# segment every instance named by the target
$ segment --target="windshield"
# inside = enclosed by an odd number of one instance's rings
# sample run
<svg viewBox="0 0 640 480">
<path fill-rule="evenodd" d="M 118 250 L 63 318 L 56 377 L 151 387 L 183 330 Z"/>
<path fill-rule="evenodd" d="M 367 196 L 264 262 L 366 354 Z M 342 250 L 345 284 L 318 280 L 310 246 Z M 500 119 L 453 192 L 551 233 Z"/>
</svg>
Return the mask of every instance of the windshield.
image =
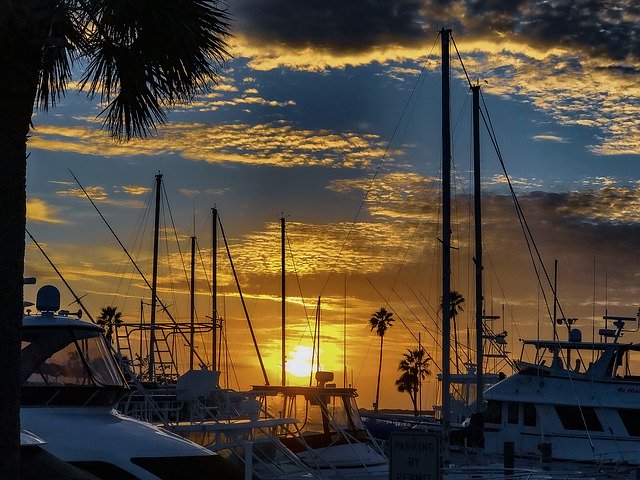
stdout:
<svg viewBox="0 0 640 480">
<path fill-rule="evenodd" d="M 29 329 L 23 328 L 21 374 L 22 383 L 26 386 L 58 386 L 62 385 L 83 386 L 123 386 L 123 380 L 100 331 L 81 328 L 47 328 Z"/>
</svg>

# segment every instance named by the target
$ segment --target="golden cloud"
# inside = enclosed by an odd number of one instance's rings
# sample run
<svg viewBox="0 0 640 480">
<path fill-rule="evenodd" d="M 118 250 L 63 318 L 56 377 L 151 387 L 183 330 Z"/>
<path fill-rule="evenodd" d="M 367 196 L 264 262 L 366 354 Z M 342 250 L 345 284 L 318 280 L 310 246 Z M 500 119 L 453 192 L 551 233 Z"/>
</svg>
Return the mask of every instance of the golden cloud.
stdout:
<svg viewBox="0 0 640 480">
<path fill-rule="evenodd" d="M 84 188 L 87 193 L 93 200 L 100 201 L 106 200 L 109 196 L 104 187 L 100 186 L 88 186 Z M 86 196 L 82 189 L 78 188 L 69 188 L 71 189 L 57 191 L 56 194 L 62 196 L 74 197 L 85 198 Z"/>
<path fill-rule="evenodd" d="M 48 204 L 44 200 L 37 198 L 27 198 L 27 221 L 37 222 L 59 224 L 65 224 L 67 222 L 57 217 L 57 210 Z"/>
<path fill-rule="evenodd" d="M 268 165 L 285 167 L 300 166 L 319 166 L 352 168 L 369 166 L 372 162 L 384 155 L 384 149 L 376 136 L 351 133 L 340 134 L 325 130 L 303 130 L 283 123 L 254 125 L 240 124 L 216 125 L 174 123 L 163 126 L 158 137 L 116 144 L 103 133 L 89 127 L 41 125 L 30 141 L 30 148 L 49 151 L 70 152 L 106 156 L 127 156 L 140 155 L 151 156 L 176 154 L 188 159 L 213 163 L 230 163 Z"/>
<path fill-rule="evenodd" d="M 143 195 L 149 192 L 151 188 L 144 186 L 126 185 L 122 187 L 122 189 L 125 193 L 136 196 Z"/>
<path fill-rule="evenodd" d="M 602 131 L 601 142 L 590 147 L 593 152 L 601 155 L 640 154 L 640 105 L 635 99 L 640 98 L 640 85 L 633 76 L 622 73 L 626 67 L 640 69 L 640 61 L 622 63 L 603 57 L 589 57 L 579 50 L 531 44 L 521 40 L 508 40 L 502 37 L 460 38 L 458 45 L 468 71 L 474 77 L 488 81 L 482 88 L 488 93 L 529 102 L 539 109 L 546 112 L 562 124 L 595 127 Z M 385 65 L 411 62 L 423 65 L 426 70 L 438 69 L 438 61 L 432 57 L 425 60 L 431 50 L 430 39 L 421 45 L 408 47 L 393 45 L 373 47 L 368 50 L 347 53 L 312 47 L 296 48 L 280 45 L 252 45 L 249 38 L 239 35 L 234 46 L 235 55 L 249 59 L 249 66 L 256 70 L 269 70 L 285 68 L 315 72 L 377 63 Z M 392 77 L 403 81 L 412 69 L 405 67 L 391 67 L 387 73 Z M 457 66 L 459 76 L 465 75 Z"/>
</svg>

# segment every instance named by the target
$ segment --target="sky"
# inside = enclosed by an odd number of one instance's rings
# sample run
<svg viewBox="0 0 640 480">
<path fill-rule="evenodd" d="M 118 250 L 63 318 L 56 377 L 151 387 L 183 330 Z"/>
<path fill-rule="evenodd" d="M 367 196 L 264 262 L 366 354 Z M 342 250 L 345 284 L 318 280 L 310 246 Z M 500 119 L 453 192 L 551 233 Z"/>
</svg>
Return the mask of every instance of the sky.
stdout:
<svg viewBox="0 0 640 480">
<path fill-rule="evenodd" d="M 229 49 L 233 56 L 220 71 L 219 81 L 190 104 L 176 107 L 152 138 L 115 144 L 101 128 L 101 105 L 71 84 L 65 97 L 50 112 L 35 111 L 28 149 L 28 228 L 94 317 L 103 306 L 115 305 L 128 323 L 138 322 L 151 293 L 76 182 L 74 174 L 150 280 L 155 174 L 163 174 L 158 294 L 179 321 L 189 321 L 190 236 L 197 237 L 196 321 L 211 322 L 212 207 L 218 209 L 247 309 L 271 383 L 281 383 L 281 216 L 286 222 L 286 308 L 287 384 L 306 384 L 305 366 L 313 349 L 317 302 L 320 296 L 320 366 L 335 373 L 337 385 L 357 386 L 360 407 L 372 408 L 381 342 L 368 326 L 370 316 L 384 306 L 396 320 L 384 338 L 380 408 L 410 408 L 409 396 L 395 390 L 398 362 L 421 342 L 433 360 L 423 390 L 423 407 L 428 410 L 436 401 L 440 351 L 441 246 L 440 29 L 451 27 L 453 207 L 452 287 L 467 299 L 457 319 L 458 366 L 475 359 L 472 327 L 474 310 L 472 161 L 470 91 L 458 53 L 471 80 L 480 84 L 486 118 L 490 120 L 508 174 L 542 260 L 532 258 L 500 163 L 484 126 L 481 135 L 485 312 L 502 316 L 493 322 L 494 331 L 507 331 L 511 356 L 520 355 L 519 338 L 550 337 L 550 289 L 537 286 L 541 262 L 552 279 L 558 261 L 557 286 L 562 315 L 576 318 L 586 340 L 601 326 L 603 313 L 635 316 L 640 298 L 640 8 L 635 1 L 552 0 L 542 1 L 453 0 L 339 1 L 235 0 L 226 6 L 233 21 Z M 264 382 L 223 242 L 218 238 L 218 311 L 224 318 L 226 344 L 222 383 L 240 389 Z M 50 283 L 61 288 L 64 308 L 77 309 L 72 296 L 28 237 L 24 275 L 38 277 L 37 285 L 25 287 L 25 299 L 32 299 L 38 287 Z M 198 351 L 205 363 L 211 363 L 211 334 L 197 334 Z M 186 361 L 182 340 L 171 337 L 183 367 Z"/>
</svg>

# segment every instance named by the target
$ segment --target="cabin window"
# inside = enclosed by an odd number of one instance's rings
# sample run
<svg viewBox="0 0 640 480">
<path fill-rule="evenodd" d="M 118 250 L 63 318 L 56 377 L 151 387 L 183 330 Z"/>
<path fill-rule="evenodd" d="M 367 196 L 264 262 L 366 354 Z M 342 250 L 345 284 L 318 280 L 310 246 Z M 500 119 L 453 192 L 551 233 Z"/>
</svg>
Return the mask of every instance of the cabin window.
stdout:
<svg viewBox="0 0 640 480">
<path fill-rule="evenodd" d="M 25 329 L 23 330 L 21 374 L 23 384 L 31 386 L 123 386 L 123 381 L 100 331 L 92 329 L 52 328 Z"/>
<path fill-rule="evenodd" d="M 554 408 L 565 430 L 574 430 L 603 431 L 603 428 L 593 407 L 582 407 L 563 405 L 556 405 Z"/>
<path fill-rule="evenodd" d="M 515 402 L 508 402 L 507 405 L 507 422 L 510 424 L 518 424 L 519 422 L 519 404 Z"/>
<path fill-rule="evenodd" d="M 524 426 L 535 427 L 537 424 L 537 419 L 535 405 L 531 403 L 523 403 L 523 422 Z"/>
<path fill-rule="evenodd" d="M 498 401 L 489 400 L 486 409 L 484 413 L 484 417 L 485 423 L 498 424 L 502 424 L 502 403 Z"/>
<path fill-rule="evenodd" d="M 640 410 L 620 409 L 619 408 L 618 412 L 621 419 L 629 436 L 640 437 Z"/>
</svg>

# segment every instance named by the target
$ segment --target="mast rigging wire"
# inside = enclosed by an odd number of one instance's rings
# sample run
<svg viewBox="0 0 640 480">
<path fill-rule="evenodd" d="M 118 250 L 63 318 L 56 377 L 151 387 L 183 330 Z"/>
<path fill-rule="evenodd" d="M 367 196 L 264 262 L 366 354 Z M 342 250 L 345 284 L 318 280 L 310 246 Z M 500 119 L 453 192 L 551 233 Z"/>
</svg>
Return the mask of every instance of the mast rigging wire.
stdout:
<svg viewBox="0 0 640 480">
<path fill-rule="evenodd" d="M 132 257 L 127 249 L 123 244 L 120 239 L 88 193 L 73 172 L 69 169 L 70 173 L 83 192 L 116 240 L 127 256 L 136 270 L 139 274 L 149 289 L 151 289 L 151 285 Z M 166 306 L 159 297 L 156 296 L 156 299 L 164 311 L 173 323 L 173 324 L 178 325 L 178 323 L 172 315 Z M 179 331 L 180 335 L 182 336 L 183 340 L 189 343 L 188 337 L 181 331 Z M 204 363 L 202 358 L 196 350 L 195 355 L 200 362 Z"/>
</svg>

